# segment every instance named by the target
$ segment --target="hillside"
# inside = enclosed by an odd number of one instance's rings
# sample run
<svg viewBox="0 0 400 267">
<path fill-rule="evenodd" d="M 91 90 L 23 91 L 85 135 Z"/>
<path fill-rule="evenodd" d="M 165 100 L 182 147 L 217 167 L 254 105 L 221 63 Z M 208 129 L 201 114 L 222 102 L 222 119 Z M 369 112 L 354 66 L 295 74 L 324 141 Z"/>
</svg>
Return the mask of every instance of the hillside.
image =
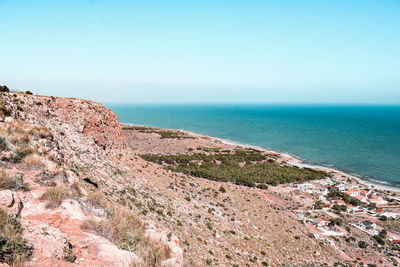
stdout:
<svg viewBox="0 0 400 267">
<path fill-rule="evenodd" d="M 303 194 L 290 191 L 278 183 L 326 178 L 324 173 L 286 166 L 283 159 L 276 155 L 257 151 L 258 158 L 243 163 L 229 161 L 220 149 L 228 150 L 233 156 L 239 147 L 222 143 L 216 139 L 154 128 L 138 128 L 120 125 L 112 111 L 97 103 L 83 100 L 30 95 L 22 93 L 2 92 L 0 103 L 0 222 L 4 222 L 0 232 L 0 262 L 10 265 L 24 262 L 29 266 L 260 266 L 319 266 L 353 262 L 361 251 L 349 252 L 343 248 L 333 246 L 314 238 L 308 227 L 298 220 L 293 211 L 309 204 Z M 250 184 L 237 182 L 236 176 L 225 181 L 204 171 L 197 175 L 197 169 L 188 169 L 176 160 L 179 155 L 197 159 L 201 153 L 201 160 L 214 162 L 213 169 L 223 162 L 235 165 L 236 172 L 242 172 L 247 163 L 256 174 L 261 166 L 274 170 L 272 177 L 284 177 L 277 182 L 259 177 Z M 368 261 L 378 260 L 378 253 L 365 256 Z M 168 169 L 165 157 L 175 157 Z M 286 174 L 295 175 L 286 181 Z"/>
</svg>

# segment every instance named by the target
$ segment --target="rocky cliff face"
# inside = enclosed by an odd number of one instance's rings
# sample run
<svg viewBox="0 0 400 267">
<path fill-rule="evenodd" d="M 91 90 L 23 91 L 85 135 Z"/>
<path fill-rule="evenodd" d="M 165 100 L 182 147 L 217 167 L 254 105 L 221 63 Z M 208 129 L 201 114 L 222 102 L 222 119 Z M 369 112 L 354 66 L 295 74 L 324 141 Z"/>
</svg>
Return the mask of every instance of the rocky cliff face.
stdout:
<svg viewBox="0 0 400 267">
<path fill-rule="evenodd" d="M 120 202 L 116 192 L 135 187 L 135 182 L 128 166 L 134 164 L 129 156 L 123 157 L 127 152 L 122 131 L 115 115 L 108 109 L 98 103 L 82 100 L 28 95 L 23 93 L 3 92 L 0 97 L 0 222 L 15 222 L 0 228 L 0 263 L 11 265 L 25 262 L 30 266 L 159 266 L 182 265 L 182 252 L 175 237 L 164 230 L 160 231 L 153 222 L 142 220 L 132 208 Z M 10 234 L 9 229 L 17 229 L 15 234 Z"/>
<path fill-rule="evenodd" d="M 108 151 L 118 150 L 124 148 L 124 137 L 116 116 L 112 111 L 97 103 L 90 101 L 68 98 L 60 98 L 41 96 L 35 96 L 18 93 L 2 93 L 3 108 L 3 112 L 15 119 L 20 119 L 37 124 L 45 126 L 53 130 L 60 141 L 69 141 L 76 135 L 75 132 L 79 134 L 82 133 L 88 138 L 79 137 L 80 141 L 84 140 L 87 145 L 95 144 L 102 149 Z M 67 134 L 68 138 L 61 138 Z"/>
</svg>

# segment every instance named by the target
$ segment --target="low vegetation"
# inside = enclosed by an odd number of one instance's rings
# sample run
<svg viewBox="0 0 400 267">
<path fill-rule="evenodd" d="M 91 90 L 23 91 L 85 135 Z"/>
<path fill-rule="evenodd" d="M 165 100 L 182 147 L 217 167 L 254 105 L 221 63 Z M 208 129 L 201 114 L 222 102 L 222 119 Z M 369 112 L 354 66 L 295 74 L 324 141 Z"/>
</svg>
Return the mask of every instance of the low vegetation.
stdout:
<svg viewBox="0 0 400 267">
<path fill-rule="evenodd" d="M 133 252 L 142 258 L 150 266 L 158 266 L 162 260 L 170 257 L 170 252 L 168 247 L 162 243 L 151 241 L 148 237 L 144 236 L 144 227 L 141 221 L 132 211 L 119 207 L 111 208 L 107 213 L 107 218 L 99 222 L 92 220 L 88 220 L 82 225 L 82 229 L 88 231 L 92 231 L 108 239 L 122 249 Z"/>
<path fill-rule="evenodd" d="M 30 168 L 40 168 L 44 166 L 40 159 L 38 151 L 38 147 L 42 145 L 50 144 L 53 136 L 50 130 L 43 126 L 36 126 L 22 120 L 18 120 L 14 123 L 10 123 L 7 129 L 0 129 L 0 153 L 3 151 L 11 150 L 11 153 L 2 159 L 11 163 L 23 163 Z M 32 141 L 37 141 L 41 139 L 47 139 L 47 144 L 36 144 Z"/>
<path fill-rule="evenodd" d="M 75 262 L 76 258 L 77 258 L 72 249 L 72 246 L 69 242 L 64 248 L 63 250 L 64 254 L 64 260 L 68 261 L 69 262 L 73 262 L 71 263 Z"/>
<path fill-rule="evenodd" d="M 141 126 L 123 126 L 122 129 L 125 130 L 134 130 L 143 133 L 155 133 L 161 136 L 162 140 L 167 138 L 172 139 L 193 139 L 194 137 L 189 136 L 183 132 L 182 131 L 172 130 L 167 130 Z"/>
<path fill-rule="evenodd" d="M 29 186 L 28 184 L 24 182 L 24 175 L 22 174 L 17 175 L 13 176 L 9 176 L 4 170 L 0 170 L 0 189 L 3 190 L 8 190 L 6 189 L 13 190 L 20 190 L 27 191 L 29 190 Z"/>
<path fill-rule="evenodd" d="M 0 88 L 0 92 L 9 92 L 10 91 L 8 87 L 5 85 L 1 85 Z"/>
<path fill-rule="evenodd" d="M 6 151 L 8 148 L 6 139 L 4 137 L 0 136 L 0 154 L 2 151 Z"/>
<path fill-rule="evenodd" d="M 0 209 L 0 263 L 5 263 L 11 265 L 11 266 L 20 265 L 30 257 L 33 251 L 33 248 L 22 235 L 23 230 L 19 220 L 16 216 L 12 214 L 8 214 L 4 209 Z"/>
<path fill-rule="evenodd" d="M 352 197 L 345 193 L 340 191 L 332 191 L 328 193 L 328 197 L 335 197 L 341 199 L 347 204 L 351 204 L 354 206 L 359 206 L 363 204 L 361 201 L 356 198 Z"/>
<path fill-rule="evenodd" d="M 45 165 L 42 160 L 40 156 L 38 154 L 34 153 L 32 153 L 25 157 L 24 158 L 22 161 L 25 166 L 32 169 L 40 169 L 44 167 Z"/>
<path fill-rule="evenodd" d="M 237 149 L 234 151 L 224 151 L 213 153 L 202 153 L 170 155 L 165 155 L 145 154 L 140 156 L 144 159 L 155 163 L 164 165 L 166 169 L 216 181 L 233 182 L 237 184 L 251 187 L 268 184 L 275 185 L 292 182 L 303 182 L 308 180 L 321 179 L 331 175 L 325 172 L 308 168 L 300 168 L 292 166 L 281 165 L 266 156 L 263 152 L 251 149 Z M 258 186 L 265 189 L 269 187 L 266 186 Z"/>
<path fill-rule="evenodd" d="M 61 205 L 62 201 L 67 198 L 68 198 L 68 191 L 66 187 L 62 185 L 61 185 L 54 187 L 50 187 L 40 198 L 40 200 L 44 200 L 47 201 L 46 208 L 55 208 Z"/>
</svg>

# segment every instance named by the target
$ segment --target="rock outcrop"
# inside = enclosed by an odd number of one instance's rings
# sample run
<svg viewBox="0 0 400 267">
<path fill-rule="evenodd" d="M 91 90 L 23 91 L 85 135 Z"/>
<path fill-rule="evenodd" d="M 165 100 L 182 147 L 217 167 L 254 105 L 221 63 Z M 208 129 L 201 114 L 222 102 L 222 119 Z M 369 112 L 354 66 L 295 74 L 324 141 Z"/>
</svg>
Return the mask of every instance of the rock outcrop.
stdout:
<svg viewBox="0 0 400 267">
<path fill-rule="evenodd" d="M 25 253 L 23 259 L 31 266 L 179 266 L 183 263 L 183 253 L 176 238 L 167 237 L 166 231 L 160 231 L 154 223 L 150 228 L 143 227 L 148 224 L 130 207 L 120 203 L 118 197 L 113 195 L 114 191 L 135 186 L 135 179 L 127 179 L 126 161 L 120 161 L 121 156 L 127 153 L 124 136 L 116 116 L 107 108 L 97 103 L 84 100 L 39 96 L 21 93 L 3 92 L 0 96 L 0 188 L 0 209 L 19 220 L 23 228 L 23 236 L 33 248 L 33 253 Z M 112 213 L 117 210 L 122 210 L 134 220 L 138 220 L 137 229 L 128 229 L 121 223 L 125 218 L 115 220 Z M 11 255 L 6 262 L 11 265 L 15 263 L 15 255 Z M 157 254 L 154 249 L 165 250 L 165 254 Z M 152 242 L 158 243 L 157 248 L 153 248 Z M 92 228 L 84 226 L 92 223 Z M 12 254 L 17 251 L 7 251 Z"/>
</svg>

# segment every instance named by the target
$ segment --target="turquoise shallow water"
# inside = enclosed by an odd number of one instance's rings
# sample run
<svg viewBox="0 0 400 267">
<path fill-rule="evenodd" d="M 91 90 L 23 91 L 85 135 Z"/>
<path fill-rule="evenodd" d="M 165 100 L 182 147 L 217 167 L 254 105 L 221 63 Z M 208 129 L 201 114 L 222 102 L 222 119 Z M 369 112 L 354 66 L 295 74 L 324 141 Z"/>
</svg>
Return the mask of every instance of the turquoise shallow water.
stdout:
<svg viewBox="0 0 400 267">
<path fill-rule="evenodd" d="M 363 178 L 400 187 L 400 106 L 346 106 L 256 105 L 172 105 L 128 104 L 105 104 L 116 113 L 119 118 L 120 122 L 185 130 L 231 140 L 235 142 L 263 147 L 281 152 L 286 152 L 302 159 L 307 163 L 333 167 L 359 176 Z"/>
</svg>

